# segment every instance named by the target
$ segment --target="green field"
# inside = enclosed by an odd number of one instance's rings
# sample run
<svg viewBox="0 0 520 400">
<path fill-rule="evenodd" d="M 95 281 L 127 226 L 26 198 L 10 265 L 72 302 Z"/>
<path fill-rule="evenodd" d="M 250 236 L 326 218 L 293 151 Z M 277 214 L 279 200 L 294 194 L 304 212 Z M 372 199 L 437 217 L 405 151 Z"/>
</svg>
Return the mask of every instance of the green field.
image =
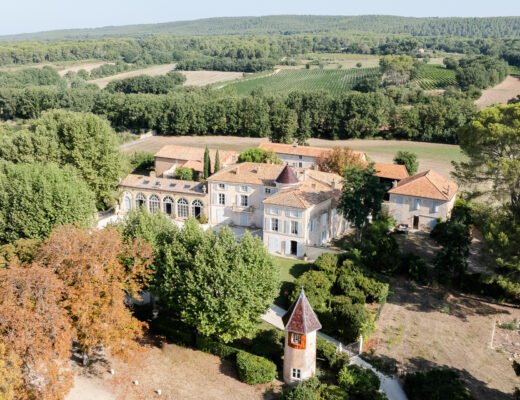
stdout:
<svg viewBox="0 0 520 400">
<path fill-rule="evenodd" d="M 286 308 L 290 307 L 289 300 L 289 296 L 294 288 L 294 281 L 305 272 L 309 270 L 311 263 L 294 259 L 291 259 L 282 257 L 274 256 L 274 260 L 280 269 L 280 278 L 281 282 L 280 293 L 274 303 L 281 307 Z"/>
<path fill-rule="evenodd" d="M 456 85 L 455 72 L 456 71 L 447 69 L 440 65 L 435 65 L 429 64 L 423 66 L 418 73 L 414 81 L 418 83 L 421 87 L 421 88 L 426 90 L 441 89 L 445 88 L 449 86 Z"/>
<path fill-rule="evenodd" d="M 254 89 L 261 87 L 268 93 L 286 93 L 296 90 L 317 90 L 321 89 L 326 90 L 335 95 L 341 94 L 352 89 L 352 87 L 362 79 L 377 74 L 379 68 L 363 68 L 359 69 L 338 70 L 302 69 L 286 69 L 270 76 L 242 81 L 230 84 L 225 87 L 235 88 L 239 95 L 247 95 Z"/>
</svg>

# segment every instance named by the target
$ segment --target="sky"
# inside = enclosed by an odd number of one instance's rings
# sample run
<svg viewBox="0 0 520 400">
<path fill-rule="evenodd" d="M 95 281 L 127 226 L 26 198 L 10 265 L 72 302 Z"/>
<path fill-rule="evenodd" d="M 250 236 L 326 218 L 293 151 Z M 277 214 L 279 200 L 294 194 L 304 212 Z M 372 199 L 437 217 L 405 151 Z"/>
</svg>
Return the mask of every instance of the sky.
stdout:
<svg viewBox="0 0 520 400">
<path fill-rule="evenodd" d="M 504 16 L 520 16 L 520 0 L 503 0 L 499 2 L 479 0 L 323 0 L 196 0 L 187 1 L 171 0 L 91 0 L 84 1 L 73 0 L 0 0 L 0 35 L 43 31 L 56 29 L 89 28 L 106 26 L 165 22 L 227 16 L 254 16 L 280 14 L 347 15 L 380 14 L 422 17 L 427 16 L 459 16 L 463 17 Z"/>
</svg>

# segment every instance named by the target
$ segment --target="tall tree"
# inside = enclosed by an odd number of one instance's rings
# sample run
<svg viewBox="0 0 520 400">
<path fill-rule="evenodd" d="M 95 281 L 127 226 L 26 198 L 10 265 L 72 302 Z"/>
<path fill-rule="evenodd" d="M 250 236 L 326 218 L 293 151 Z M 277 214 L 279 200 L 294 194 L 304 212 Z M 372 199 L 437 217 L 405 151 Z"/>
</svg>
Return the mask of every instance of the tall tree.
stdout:
<svg viewBox="0 0 520 400">
<path fill-rule="evenodd" d="M 292 143 L 298 125 L 297 116 L 295 111 L 287 107 L 281 99 L 275 98 L 271 105 L 270 121 L 271 121 L 270 141 L 276 143 Z"/>
<path fill-rule="evenodd" d="M 384 197 L 385 191 L 384 187 L 374 175 L 374 165 L 372 162 L 368 167 L 364 168 L 359 166 L 349 167 L 345 169 L 341 198 L 338 206 L 338 210 L 348 221 L 352 222 L 357 229 L 358 240 L 361 240 L 362 227 L 367 223 L 370 215 L 374 218 L 379 214 Z"/>
<path fill-rule="evenodd" d="M 10 243 L 21 238 L 45 239 L 56 225 L 74 223 L 83 226 L 90 226 L 96 209 L 94 196 L 88 185 L 79 178 L 75 169 L 69 166 L 61 168 L 54 164 L 13 164 L 9 162 L 0 162 L 0 243 Z"/>
<path fill-rule="evenodd" d="M 365 163 L 361 158 L 359 152 L 354 152 L 350 147 L 343 147 L 335 146 L 329 154 L 325 152 L 316 160 L 318 167 L 321 171 L 330 172 L 343 176 L 347 167 L 353 167 L 357 166 L 361 167 L 365 165 Z"/>
<path fill-rule="evenodd" d="M 74 338 L 86 362 L 92 349 L 102 345 L 109 348 L 116 354 L 124 355 L 135 346 L 134 340 L 142 335 L 142 329 L 146 324 L 135 319 L 126 305 L 126 295 L 139 300 L 139 294 L 147 283 L 150 272 L 148 268 L 152 261 L 152 251 L 149 245 L 142 241 L 123 243 L 117 231 L 113 228 L 106 230 L 91 231 L 79 229 L 71 226 L 65 226 L 55 229 L 50 238 L 41 247 L 35 257 L 36 262 L 56 273 L 68 288 L 63 297 L 63 304 L 71 319 L 74 332 Z"/>
<path fill-rule="evenodd" d="M 238 160 L 239 163 L 246 162 L 267 163 L 276 164 L 282 164 L 282 162 L 276 154 L 276 153 L 264 150 L 260 148 L 252 148 L 246 150 L 239 155 Z"/>
<path fill-rule="evenodd" d="M 417 154 L 406 151 L 398 151 L 393 159 L 395 163 L 400 165 L 404 165 L 409 175 L 413 175 L 416 174 L 420 163 L 417 162 Z"/>
<path fill-rule="evenodd" d="M 0 270 L 0 335 L 4 347 L 0 365 L 4 362 L 10 363 L 14 374 L 16 367 L 23 382 L 20 386 L 16 385 L 16 376 L 10 376 L 14 383 L 15 398 L 62 399 L 71 387 L 72 379 L 67 364 L 70 357 L 71 343 L 71 326 L 65 310 L 62 305 L 62 300 L 65 290 L 63 283 L 48 269 L 38 266 L 31 266 L 24 268 L 16 266 Z"/>
<path fill-rule="evenodd" d="M 219 150 L 217 149 L 215 156 L 214 164 L 214 168 L 213 173 L 215 173 L 219 171 L 220 169 L 220 159 Z"/>
<path fill-rule="evenodd" d="M 226 342 L 242 337 L 252 332 L 255 328 L 259 316 L 266 311 L 276 295 L 279 283 L 277 270 L 272 259 L 259 239 L 253 237 L 247 232 L 238 243 L 236 237 L 229 228 L 225 227 L 218 232 L 211 230 L 204 231 L 195 219 L 189 218 L 182 230 L 166 230 L 156 240 L 156 257 L 154 263 L 153 289 L 174 315 L 185 323 L 197 329 L 200 334 L 217 338 Z"/>
<path fill-rule="evenodd" d="M 207 146 L 206 146 L 204 154 L 203 176 L 204 177 L 204 179 L 210 178 L 209 177 L 211 173 L 211 163 L 209 150 Z"/>
<path fill-rule="evenodd" d="M 514 216 L 519 222 L 520 214 L 520 104 L 492 106 L 478 113 L 470 123 L 459 131 L 459 143 L 462 150 L 469 160 L 456 163 L 454 176 L 462 183 L 471 185 L 476 184 L 479 193 L 485 192 L 486 188 L 490 188 L 492 194 L 500 199 L 507 199 Z"/>
</svg>

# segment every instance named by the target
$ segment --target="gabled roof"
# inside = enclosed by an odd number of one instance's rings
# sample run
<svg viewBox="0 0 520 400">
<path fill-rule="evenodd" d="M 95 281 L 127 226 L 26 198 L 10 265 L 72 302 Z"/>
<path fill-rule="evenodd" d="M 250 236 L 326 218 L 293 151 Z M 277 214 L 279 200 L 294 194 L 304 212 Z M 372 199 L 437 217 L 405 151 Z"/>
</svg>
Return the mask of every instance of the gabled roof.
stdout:
<svg viewBox="0 0 520 400">
<path fill-rule="evenodd" d="M 190 181 L 152 177 L 143 175 L 129 174 L 124 179 L 118 186 L 122 188 L 129 188 L 151 190 L 197 194 L 205 194 L 204 189 L 203 191 L 204 184 L 194 181 Z"/>
<path fill-rule="evenodd" d="M 375 163 L 374 168 L 375 172 L 374 175 L 378 177 L 391 179 L 396 180 L 401 180 L 405 178 L 410 177 L 404 165 L 393 164 L 381 163 Z"/>
<path fill-rule="evenodd" d="M 306 156 L 311 157 L 319 157 L 323 155 L 327 154 L 333 150 L 326 148 L 313 147 L 307 146 L 301 146 L 289 144 L 274 143 L 268 142 L 262 142 L 259 146 L 259 148 L 276 153 L 296 155 Z"/>
<path fill-rule="evenodd" d="M 451 200 L 456 193 L 458 188 L 457 184 L 449 179 L 444 177 L 432 170 L 427 170 L 407 178 L 400 181 L 395 188 L 391 188 L 388 192 L 394 194 L 398 194 L 447 201 Z"/>
<path fill-rule="evenodd" d="M 190 161 L 196 161 L 203 162 L 205 148 L 187 146 L 171 145 L 164 145 L 153 157 Z M 234 151 L 219 150 L 219 155 L 221 166 L 235 162 L 237 160 L 239 153 Z M 217 149 L 209 149 L 211 162 L 213 166 Z"/>
<path fill-rule="evenodd" d="M 289 331 L 302 334 L 306 334 L 321 329 L 322 326 L 308 301 L 302 286 L 302 289 L 299 296 L 283 316 L 282 319 L 285 329 Z"/>
<path fill-rule="evenodd" d="M 298 177 L 297 177 L 295 173 L 289 165 L 286 165 L 275 181 L 276 182 L 282 184 L 295 184 L 299 183 Z"/>
</svg>

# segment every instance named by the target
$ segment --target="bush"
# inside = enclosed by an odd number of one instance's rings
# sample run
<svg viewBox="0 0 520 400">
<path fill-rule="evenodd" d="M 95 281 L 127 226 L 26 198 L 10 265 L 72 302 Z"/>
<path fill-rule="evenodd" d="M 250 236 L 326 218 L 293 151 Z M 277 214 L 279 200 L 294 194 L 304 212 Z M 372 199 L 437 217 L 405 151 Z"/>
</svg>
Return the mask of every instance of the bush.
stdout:
<svg viewBox="0 0 520 400">
<path fill-rule="evenodd" d="M 404 390 L 407 395 L 409 400 L 422 400 L 426 399 L 435 400 L 472 400 L 473 398 L 460 379 L 460 375 L 457 371 L 445 368 L 439 368 L 424 372 L 419 372 L 407 375 L 404 384 Z"/>
<path fill-rule="evenodd" d="M 199 218 L 199 223 L 202 224 L 207 224 L 208 222 L 208 218 L 205 214 L 201 214 Z"/>
<path fill-rule="evenodd" d="M 331 297 L 331 290 L 333 283 L 325 272 L 312 270 L 304 273 L 294 282 L 295 288 L 291 297 L 291 301 L 295 300 L 299 294 L 302 286 L 305 288 L 305 293 L 311 305 L 316 312 L 324 311 L 328 309 L 328 304 Z"/>
<path fill-rule="evenodd" d="M 176 173 L 175 178 L 181 180 L 194 181 L 195 179 L 195 174 L 196 174 L 194 169 L 186 167 L 180 167 L 176 169 Z"/>
<path fill-rule="evenodd" d="M 428 277 L 428 269 L 426 261 L 420 257 L 411 253 L 403 254 L 401 261 L 401 272 L 407 275 L 408 278 L 412 280 L 423 284 L 427 284 L 429 280 Z"/>
<path fill-rule="evenodd" d="M 342 369 L 338 374 L 338 385 L 350 395 L 357 395 L 371 392 L 378 391 L 380 384 L 380 380 L 374 372 L 368 369 L 364 369 L 358 365 L 352 364 Z"/>
<path fill-rule="evenodd" d="M 322 358 L 326 360 L 328 367 L 332 367 L 337 358 L 337 346 L 332 343 L 326 340 L 319 336 L 317 336 L 317 340 L 316 349 L 318 358 Z"/>
<path fill-rule="evenodd" d="M 236 364 L 238 371 L 239 378 L 242 382 L 253 385 L 268 383 L 274 380 L 277 375 L 276 365 L 274 363 L 263 357 L 258 356 L 242 351 L 238 351 L 236 358 Z"/>
<path fill-rule="evenodd" d="M 336 320 L 336 327 L 342 341 L 346 343 L 351 343 L 357 341 L 361 333 L 365 337 L 370 334 L 374 327 L 373 319 L 369 311 L 364 304 L 341 304 L 334 308 L 333 314 Z"/>
<path fill-rule="evenodd" d="M 313 377 L 293 387 L 288 388 L 284 391 L 281 397 L 282 400 L 319 400 L 316 392 L 320 385 L 319 378 Z"/>
<path fill-rule="evenodd" d="M 233 347 L 224 344 L 219 342 L 214 341 L 209 338 L 202 336 L 196 336 L 196 348 L 204 352 L 212 354 L 224 359 L 228 359 L 232 357 L 240 351 Z"/>
<path fill-rule="evenodd" d="M 329 276 L 331 280 L 334 280 L 335 278 L 337 268 L 339 259 L 338 255 L 330 253 L 323 253 L 314 261 L 314 265 L 317 270 L 325 272 Z"/>
<path fill-rule="evenodd" d="M 279 158 L 276 153 L 269 151 L 264 150 L 260 148 L 252 148 L 246 150 L 239 155 L 238 159 L 238 163 L 248 162 L 265 163 L 278 164 L 282 164 L 282 162 Z"/>
<path fill-rule="evenodd" d="M 322 385 L 319 392 L 320 396 L 320 400 L 348 400 L 349 398 L 348 394 L 343 389 L 338 386 L 334 385 Z"/>
<path fill-rule="evenodd" d="M 285 336 L 284 332 L 277 329 L 271 329 L 267 330 L 260 330 L 252 340 L 252 344 L 249 349 L 250 352 L 257 355 L 265 357 L 277 363 L 282 360 L 284 341 Z"/>
</svg>

